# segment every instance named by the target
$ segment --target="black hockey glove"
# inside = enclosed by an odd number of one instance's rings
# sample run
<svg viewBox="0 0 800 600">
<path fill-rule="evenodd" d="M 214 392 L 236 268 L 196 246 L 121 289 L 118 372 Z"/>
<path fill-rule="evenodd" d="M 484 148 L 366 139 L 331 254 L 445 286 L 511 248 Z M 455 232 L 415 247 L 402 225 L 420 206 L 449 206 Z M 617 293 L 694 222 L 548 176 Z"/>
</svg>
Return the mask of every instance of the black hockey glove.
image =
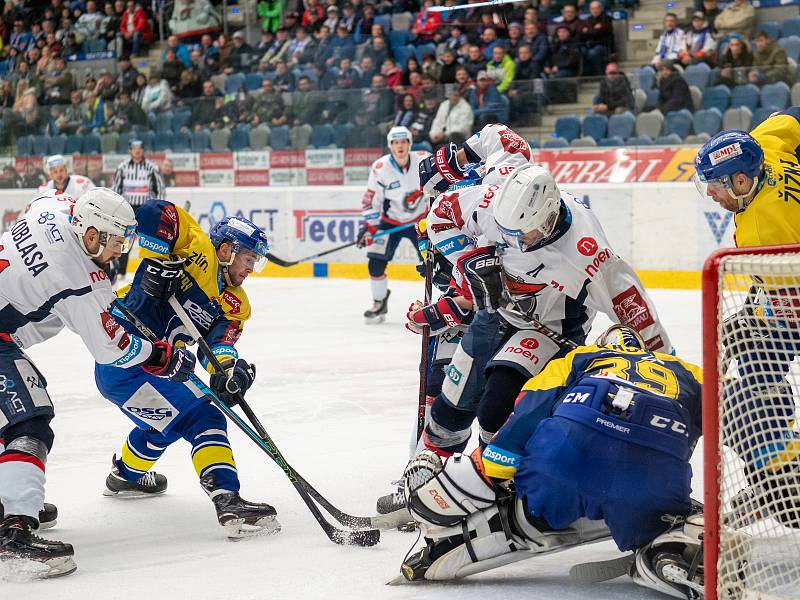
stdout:
<svg viewBox="0 0 800 600">
<path fill-rule="evenodd" d="M 159 340 L 153 343 L 154 348 L 161 353 L 154 352 L 155 360 L 152 364 L 143 365 L 143 369 L 149 373 L 158 377 L 171 380 L 177 382 L 185 382 L 193 372 L 196 363 L 196 359 L 195 355 L 185 348 L 177 348 L 164 341 Z"/>
<path fill-rule="evenodd" d="M 424 193 L 430 196 L 445 192 L 453 184 L 463 180 L 465 174 L 458 162 L 456 155 L 458 147 L 452 142 L 437 150 L 435 154 L 427 157 L 420 162 L 419 167 L 420 186 Z"/>
<path fill-rule="evenodd" d="M 459 287 L 465 297 L 473 300 L 479 310 L 486 310 L 491 313 L 500 308 L 504 288 L 501 277 L 502 269 L 502 258 L 496 255 L 496 247 L 480 247 L 460 257 L 457 263 L 457 268 L 460 272 L 462 281 Z"/>
<path fill-rule="evenodd" d="M 254 364 L 247 363 L 244 359 L 238 358 L 234 364 L 223 372 L 217 372 L 212 375 L 210 379 L 210 387 L 220 400 L 230 407 L 234 406 L 238 403 L 240 395 L 242 398 L 246 392 L 251 386 L 255 378 L 256 373 L 256 369 Z"/>
<path fill-rule="evenodd" d="M 170 297 L 174 295 L 180 287 L 180 283 L 184 275 L 183 260 L 168 261 L 150 257 L 143 259 L 140 268 L 142 272 L 140 286 L 143 292 L 160 303 L 167 303 Z"/>
</svg>

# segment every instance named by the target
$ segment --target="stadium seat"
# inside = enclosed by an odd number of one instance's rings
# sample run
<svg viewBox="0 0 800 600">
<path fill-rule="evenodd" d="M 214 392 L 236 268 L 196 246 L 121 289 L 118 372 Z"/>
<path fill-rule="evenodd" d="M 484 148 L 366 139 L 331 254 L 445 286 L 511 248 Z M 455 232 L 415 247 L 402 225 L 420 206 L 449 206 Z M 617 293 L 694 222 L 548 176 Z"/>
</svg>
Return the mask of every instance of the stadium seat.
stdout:
<svg viewBox="0 0 800 600">
<path fill-rule="evenodd" d="M 270 130 L 266 125 L 259 125 L 258 127 L 252 128 L 249 132 L 249 147 L 253 150 L 262 150 L 268 145 Z"/>
<path fill-rule="evenodd" d="M 210 147 L 212 152 L 225 152 L 228 148 L 228 144 L 231 133 L 231 129 L 226 128 L 211 130 L 210 137 Z"/>
<path fill-rule="evenodd" d="M 604 138 L 599 141 L 598 145 L 602 147 L 610 147 L 623 146 L 624 142 L 622 138 L 618 136 L 614 136 L 610 137 Z"/>
<path fill-rule="evenodd" d="M 384 34 L 387 35 L 392 31 L 392 18 L 391 14 L 385 14 L 381 15 L 375 15 L 373 23 L 380 25 L 383 29 Z"/>
<path fill-rule="evenodd" d="M 561 148 L 565 148 L 569 146 L 569 142 L 565 138 L 561 137 L 555 137 L 544 141 L 543 148 L 548 149 Z"/>
<path fill-rule="evenodd" d="M 643 90 L 638 88 L 633 90 L 634 104 L 634 109 L 637 114 L 641 112 L 645 106 L 647 99 L 647 93 Z"/>
<path fill-rule="evenodd" d="M 241 90 L 245 83 L 245 73 L 232 73 L 227 76 L 225 82 L 224 92 L 231 95 L 235 94 Z"/>
<path fill-rule="evenodd" d="M 312 127 L 309 125 L 300 125 L 290 128 L 289 135 L 291 148 L 298 150 L 304 150 L 308 148 L 312 131 Z"/>
<path fill-rule="evenodd" d="M 338 147 L 344 147 L 344 142 L 346 137 L 350 130 L 356 126 L 351 123 L 339 123 L 334 128 L 334 144 Z"/>
<path fill-rule="evenodd" d="M 570 143 L 570 147 L 597 147 L 597 141 L 593 137 L 589 136 L 583 136 L 585 137 L 574 138 Z"/>
<path fill-rule="evenodd" d="M 690 144 L 701 145 L 710 139 L 710 135 L 706 133 L 701 133 L 688 136 L 684 139 L 684 144 Z"/>
<path fill-rule="evenodd" d="M 653 140 L 650 136 L 641 134 L 627 139 L 625 143 L 628 145 L 637 146 L 644 146 L 653 144 Z"/>
<path fill-rule="evenodd" d="M 107 48 L 105 39 L 99 38 L 100 39 L 88 40 L 84 41 L 85 47 L 85 52 L 90 53 L 96 53 L 105 52 Z"/>
<path fill-rule="evenodd" d="M 399 48 L 404 47 L 410 42 L 411 36 L 409 31 L 405 30 L 393 30 L 388 34 L 389 38 L 389 42 L 390 48 L 394 51 Z"/>
<path fill-rule="evenodd" d="M 187 109 L 177 109 L 174 113 L 172 120 L 172 128 L 173 132 L 177 133 L 181 128 L 185 126 L 191 117 L 191 111 Z"/>
<path fill-rule="evenodd" d="M 173 115 L 168 112 L 162 112 L 157 115 L 155 119 L 154 128 L 157 133 L 172 131 L 172 127 Z"/>
<path fill-rule="evenodd" d="M 511 106 L 509 98 L 504 94 L 500 94 L 500 101 L 502 106 L 498 112 L 498 121 L 501 123 L 508 123 L 510 120 L 510 112 Z"/>
<path fill-rule="evenodd" d="M 528 139 L 530 140 L 526 140 L 530 148 L 535 149 L 537 149 L 541 147 L 540 142 L 538 139 Z"/>
<path fill-rule="evenodd" d="M 659 94 L 659 89 L 652 89 L 646 92 L 646 100 L 645 107 L 653 107 L 657 106 L 658 102 Z"/>
<path fill-rule="evenodd" d="M 722 120 L 722 114 L 720 110 L 716 108 L 698 110 L 693 117 L 693 126 L 696 134 L 702 133 L 706 133 L 711 136 L 720 131 Z"/>
<path fill-rule="evenodd" d="M 768 106 L 764 107 L 761 107 L 756 110 L 753 115 L 753 119 L 751 127 L 756 127 L 769 117 L 773 113 L 779 110 L 781 110 L 776 107 L 772 106 Z"/>
<path fill-rule="evenodd" d="M 82 148 L 83 142 L 83 135 L 79 134 L 71 134 L 67 136 L 67 141 L 65 147 L 65 154 L 75 154 L 80 153 Z M 128 152 L 126 143 L 125 153 Z"/>
<path fill-rule="evenodd" d="M 52 155 L 57 154 L 64 154 L 67 140 L 67 136 L 63 134 L 58 135 L 49 137 L 48 150 L 48 154 Z M 114 153 L 115 149 L 114 147 L 109 153 Z"/>
<path fill-rule="evenodd" d="M 676 134 L 681 140 L 691 133 L 693 117 L 691 113 L 685 109 L 669 112 L 665 117 L 664 135 Z"/>
<path fill-rule="evenodd" d="M 606 115 L 598 114 L 593 114 L 585 117 L 582 123 L 582 132 L 584 137 L 588 136 L 597 141 L 605 137 L 608 124 L 608 118 Z"/>
<path fill-rule="evenodd" d="M 634 131 L 636 123 L 636 117 L 630 112 L 624 112 L 610 117 L 608 125 L 608 138 L 620 138 L 623 140 L 634 135 Z"/>
<path fill-rule="evenodd" d="M 157 152 L 163 152 L 172 148 L 174 137 L 174 135 L 171 130 L 159 132 L 154 139 L 154 150 Z"/>
<path fill-rule="evenodd" d="M 693 85 L 688 87 L 692 98 L 693 110 L 694 111 L 700 110 L 702 103 L 702 98 L 703 94 L 701 89 Z"/>
<path fill-rule="evenodd" d="M 432 43 L 422 44 L 415 47 L 414 50 L 415 55 L 419 63 L 422 64 L 424 56 L 428 54 L 435 56 L 436 54 L 436 45 Z"/>
<path fill-rule="evenodd" d="M 250 126 L 241 124 L 236 126 L 231 130 L 228 145 L 231 151 L 238 151 L 247 150 L 249 147 L 249 136 Z"/>
<path fill-rule="evenodd" d="M 138 138 L 142 140 L 144 147 L 146 152 L 150 152 L 154 150 L 155 142 L 155 132 L 148 130 L 144 131 L 140 131 L 135 134 Z M 127 154 L 128 150 L 126 149 L 125 153 Z"/>
<path fill-rule="evenodd" d="M 401 46 L 392 49 L 395 59 L 398 65 L 406 65 L 407 60 L 410 56 L 414 55 L 414 47 L 409 45 Z"/>
<path fill-rule="evenodd" d="M 683 138 L 675 133 L 670 133 L 670 134 L 662 136 L 657 137 L 654 142 L 657 145 L 679 145 L 683 143 Z"/>
<path fill-rule="evenodd" d="M 639 114 L 636 119 L 636 133 L 639 137 L 643 135 L 650 138 L 654 138 L 661 134 L 664 121 L 664 116 L 660 111 L 657 110 Z"/>
<path fill-rule="evenodd" d="M 272 150 L 276 151 L 285 150 L 290 147 L 289 132 L 288 126 L 284 125 L 276 127 L 271 130 L 270 143 Z"/>
<path fill-rule="evenodd" d="M 263 77 L 260 73 L 254 72 L 256 73 L 247 73 L 245 76 L 245 87 L 247 91 L 253 91 L 260 90 L 262 85 Z"/>
<path fill-rule="evenodd" d="M 775 40 L 781 37 L 781 23 L 774 21 L 767 21 L 755 24 L 755 31 L 763 31 L 768 34 L 771 39 Z"/>
<path fill-rule="evenodd" d="M 17 156 L 26 157 L 31 155 L 32 153 L 33 142 L 32 137 L 34 137 L 29 135 L 27 136 L 21 136 L 17 138 L 16 146 L 17 152 Z"/>
<path fill-rule="evenodd" d="M 313 125 L 310 141 L 309 144 L 315 148 L 325 148 L 334 144 L 334 128 L 329 124 Z"/>
<path fill-rule="evenodd" d="M 730 108 L 737 108 L 745 105 L 752 112 L 757 108 L 760 98 L 760 91 L 758 87 L 753 84 L 746 84 L 744 85 L 739 85 L 733 88 L 731 96 L 731 101 Z"/>
<path fill-rule="evenodd" d="M 711 67 L 705 63 L 699 63 L 687 66 L 682 76 L 691 87 L 693 85 L 702 90 L 709 85 L 711 74 Z"/>
<path fill-rule="evenodd" d="M 796 106 L 800 105 L 800 82 L 794 84 L 791 88 L 790 93 L 790 97 L 792 106 Z"/>
<path fill-rule="evenodd" d="M 716 85 L 705 89 L 703 95 L 703 101 L 702 105 L 704 109 L 716 108 L 721 113 L 729 107 L 731 95 L 730 89 L 726 86 L 722 85 Z"/>
<path fill-rule="evenodd" d="M 723 115 L 723 129 L 736 129 L 745 131 L 749 131 L 751 128 L 753 120 L 753 112 L 747 106 L 740 106 L 740 107 L 728 109 Z"/>
<path fill-rule="evenodd" d="M 199 130 L 201 131 L 196 131 L 191 134 L 191 142 L 190 147 L 192 152 L 203 152 L 210 149 L 210 136 L 207 130 Z"/>
<path fill-rule="evenodd" d="M 572 115 L 558 118 L 555 123 L 555 133 L 557 137 L 563 137 L 568 143 L 580 136 L 581 128 L 581 124 L 577 116 Z"/>
<path fill-rule="evenodd" d="M 638 77 L 639 85 L 638 87 L 646 91 L 648 91 L 654 87 L 655 79 L 656 75 L 654 70 L 648 66 L 643 66 L 634 72 L 634 77 Z"/>
<path fill-rule="evenodd" d="M 191 148 L 191 135 L 185 131 L 178 131 L 173 133 L 172 144 L 171 148 L 175 152 L 189 152 Z"/>
<path fill-rule="evenodd" d="M 761 90 L 761 106 L 774 106 L 781 110 L 787 107 L 791 96 L 791 91 L 788 85 L 782 81 L 770 84 L 764 85 Z"/>
<path fill-rule="evenodd" d="M 409 31 L 413 23 L 413 15 L 407 11 L 397 13 L 393 13 L 391 16 L 392 31 L 400 30 Z"/>
<path fill-rule="evenodd" d="M 31 152 L 33 155 L 37 155 L 41 156 L 46 155 L 48 151 L 48 147 L 49 143 L 48 136 L 42 135 L 32 135 L 32 145 Z"/>
<path fill-rule="evenodd" d="M 781 37 L 785 38 L 792 36 L 800 36 L 800 18 L 795 18 L 783 21 L 781 29 Z"/>
<path fill-rule="evenodd" d="M 83 136 L 83 139 L 81 151 L 82 154 L 100 154 L 101 152 L 100 136 L 96 133 L 90 133 Z"/>
<path fill-rule="evenodd" d="M 786 53 L 787 57 L 797 62 L 800 58 L 800 36 L 794 35 L 788 37 L 779 39 L 777 43 Z"/>
<path fill-rule="evenodd" d="M 128 146 L 129 142 L 135 135 L 131 132 L 124 132 L 121 133 L 117 142 L 117 154 L 127 154 L 129 151 Z"/>
<path fill-rule="evenodd" d="M 104 154 L 112 154 L 116 152 L 116 149 L 119 138 L 119 133 L 113 132 L 107 132 L 100 135 L 100 142 L 101 152 Z"/>
</svg>

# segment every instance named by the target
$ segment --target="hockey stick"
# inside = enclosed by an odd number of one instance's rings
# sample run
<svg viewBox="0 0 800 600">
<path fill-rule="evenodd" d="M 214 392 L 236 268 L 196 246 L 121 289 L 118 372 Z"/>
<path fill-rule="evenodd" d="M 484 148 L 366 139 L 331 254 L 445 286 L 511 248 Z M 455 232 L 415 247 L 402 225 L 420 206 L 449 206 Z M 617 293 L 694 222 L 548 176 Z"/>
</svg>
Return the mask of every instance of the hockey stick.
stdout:
<svg viewBox="0 0 800 600">
<path fill-rule="evenodd" d="M 362 546 L 373 546 L 380 541 L 380 532 L 376 530 L 346 531 L 333 527 L 325 518 L 311 499 L 304 485 L 305 481 L 293 470 L 262 426 L 258 423 L 261 432 L 257 433 L 234 411 L 219 399 L 196 375 L 192 374 L 189 379 L 208 395 L 213 403 L 227 416 L 275 462 L 280 466 L 302 498 L 313 515 L 331 541 L 338 544 L 352 544 Z M 113 304 L 139 331 L 143 336 L 152 342 L 158 339 L 149 328 L 118 299 Z M 211 362 L 218 369 L 219 362 L 210 350 L 202 337 L 198 336 L 197 340 Z M 179 318 L 185 317 L 184 325 L 191 331 L 196 329 L 180 305 L 175 301 L 182 313 L 178 313 Z M 247 415 L 257 419 L 248 405 L 240 397 L 240 404 Z"/>
<path fill-rule="evenodd" d="M 422 328 L 422 341 L 420 363 L 420 372 L 416 439 L 418 445 L 424 431 L 427 400 L 427 384 L 430 355 L 430 326 L 426 326 Z M 431 303 L 432 291 L 433 249 L 428 239 L 428 246 L 424 261 L 425 277 L 425 282 L 423 306 L 427 306 Z"/>
<path fill-rule="evenodd" d="M 285 260 L 280 258 L 269 252 L 266 254 L 269 261 L 280 267 L 289 267 L 342 250 L 357 244 L 356 240 L 335 247 L 306 257 L 295 260 Z M 417 222 L 412 222 L 377 232 L 372 238 L 373 239 L 384 236 L 413 227 Z"/>
</svg>

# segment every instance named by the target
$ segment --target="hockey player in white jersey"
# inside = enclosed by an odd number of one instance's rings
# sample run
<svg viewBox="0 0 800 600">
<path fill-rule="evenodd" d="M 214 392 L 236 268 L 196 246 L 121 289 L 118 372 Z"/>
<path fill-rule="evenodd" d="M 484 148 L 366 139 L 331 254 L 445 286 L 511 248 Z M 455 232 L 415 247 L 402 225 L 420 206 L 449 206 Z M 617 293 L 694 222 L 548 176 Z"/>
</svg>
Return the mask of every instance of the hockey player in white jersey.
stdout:
<svg viewBox="0 0 800 600">
<path fill-rule="evenodd" d="M 419 164 L 429 153 L 411 151 L 412 135 L 406 127 L 393 127 L 386 136 L 390 152 L 372 163 L 366 191 L 362 199 L 362 213 L 363 221 L 357 235 L 357 247 L 367 249 L 368 264 L 373 304 L 364 314 L 365 322 L 371 324 L 384 322 L 388 309 L 389 290 L 386 269 L 401 241 L 406 238 L 417 249 L 417 239 L 413 224 L 425 215 L 428 208 L 419 184 Z M 376 233 L 404 225 L 408 226 L 390 234 L 372 238 Z"/>
<path fill-rule="evenodd" d="M 46 183 L 39 188 L 40 192 L 51 189 L 56 190 L 57 193 L 69 195 L 77 200 L 86 192 L 96 187 L 90 179 L 84 176 L 69 173 L 65 157 L 61 155 L 54 155 L 46 159 L 45 168 L 50 178 Z"/>
<path fill-rule="evenodd" d="M 157 376 L 184 381 L 193 370 L 196 357 L 184 349 L 175 349 L 164 341 L 154 344 L 125 332 L 109 313 L 113 292 L 102 265 L 128 251 L 134 239 L 136 223 L 132 208 L 117 194 L 105 188 L 97 188 L 86 193 L 74 205 L 45 193 L 40 201 L 34 201 L 21 219 L 0 237 L 0 436 L 6 443 L 0 457 L 0 499 L 6 511 L 0 529 L 0 561 L 22 560 L 40 563 L 35 576 L 49 577 L 67 574 L 76 569 L 72 545 L 38 538 L 31 534 L 44 501 L 45 464 L 55 436 L 49 424 L 55 414 L 45 379 L 23 350 L 54 336 L 65 327 L 79 334 L 95 361 L 125 368 L 141 364 Z"/>
</svg>

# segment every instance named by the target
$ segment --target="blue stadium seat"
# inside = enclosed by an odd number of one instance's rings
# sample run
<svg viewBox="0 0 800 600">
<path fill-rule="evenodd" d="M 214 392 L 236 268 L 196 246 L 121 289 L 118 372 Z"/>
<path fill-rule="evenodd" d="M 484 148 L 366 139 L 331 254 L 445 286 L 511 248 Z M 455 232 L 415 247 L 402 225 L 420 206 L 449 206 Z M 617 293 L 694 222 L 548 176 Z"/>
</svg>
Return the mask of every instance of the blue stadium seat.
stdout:
<svg viewBox="0 0 800 600">
<path fill-rule="evenodd" d="M 656 75 L 654 70 L 651 67 L 646 66 L 639 68 L 636 72 L 638 75 L 639 83 L 639 87 L 644 90 L 647 91 L 654 87 L 655 79 Z"/>
<path fill-rule="evenodd" d="M 427 54 L 436 55 L 436 45 L 432 43 L 422 44 L 415 47 L 414 50 L 415 55 L 419 63 L 422 64 L 424 56 Z"/>
<path fill-rule="evenodd" d="M 702 105 L 704 109 L 715 108 L 721 113 L 725 111 L 730 106 L 731 93 L 729 87 L 722 85 L 717 85 L 704 89 Z"/>
<path fill-rule="evenodd" d="M 772 113 L 777 111 L 781 109 L 774 106 L 767 106 L 763 107 L 757 108 L 753 115 L 753 120 L 751 128 L 754 128 L 769 117 Z"/>
<path fill-rule="evenodd" d="M 581 124 L 579 120 L 576 116 L 565 116 L 557 119 L 555 123 L 555 133 L 557 137 L 563 137 L 568 143 L 580 136 L 581 128 Z"/>
<path fill-rule="evenodd" d="M 33 155 L 42 156 L 48 154 L 48 147 L 49 143 L 48 136 L 42 135 L 32 135 L 32 147 L 31 151 Z"/>
<path fill-rule="evenodd" d="M 85 45 L 85 51 L 88 53 L 94 53 L 105 52 L 107 48 L 105 39 L 95 39 L 93 40 L 86 40 Z"/>
<path fill-rule="evenodd" d="M 407 61 L 408 57 L 414 55 L 414 47 L 410 45 L 405 45 L 393 49 L 392 51 L 397 64 L 403 68 Z"/>
<path fill-rule="evenodd" d="M 76 154 L 81 152 L 83 143 L 83 135 L 79 134 L 71 134 L 67 136 L 67 141 L 65 147 L 65 154 Z M 126 143 L 125 152 L 126 154 L 128 152 Z"/>
<path fill-rule="evenodd" d="M 603 138 L 598 142 L 598 146 L 605 147 L 610 147 L 623 146 L 624 142 L 622 138 L 618 136 L 610 136 L 612 137 Z"/>
<path fill-rule="evenodd" d="M 81 149 L 82 154 L 101 154 L 100 135 L 96 133 L 90 133 L 83 136 L 82 151 Z"/>
<path fill-rule="evenodd" d="M 172 128 L 173 132 L 177 133 L 182 127 L 184 127 L 189 120 L 191 116 L 191 111 L 187 109 L 179 109 L 175 111 L 172 120 Z"/>
<path fill-rule="evenodd" d="M 639 146 L 653 145 L 653 141 L 651 137 L 647 135 L 639 135 L 626 139 L 626 145 Z"/>
<path fill-rule="evenodd" d="M 800 58 L 800 37 L 796 35 L 791 36 L 779 39 L 777 43 L 787 53 L 787 57 L 797 62 Z"/>
<path fill-rule="evenodd" d="M 531 149 L 536 149 L 540 148 L 540 141 L 537 139 L 529 139 L 527 141 Z"/>
<path fill-rule="evenodd" d="M 339 123 L 334 128 L 334 143 L 338 148 L 344 147 L 344 141 L 346 136 L 351 129 L 355 127 L 355 125 L 351 123 Z"/>
<path fill-rule="evenodd" d="M 157 152 L 162 152 L 171 149 L 173 143 L 174 135 L 171 130 L 168 130 L 159 132 L 155 137 L 154 142 L 154 150 Z"/>
<path fill-rule="evenodd" d="M 228 144 L 231 151 L 241 151 L 249 148 L 249 133 L 250 129 L 249 125 L 244 125 L 240 124 L 232 129 Z"/>
<path fill-rule="evenodd" d="M 142 140 L 144 145 L 145 151 L 149 152 L 154 151 L 155 142 L 156 134 L 152 131 L 149 130 L 145 131 L 140 131 L 136 133 L 137 137 Z"/>
<path fill-rule="evenodd" d="M 241 73 L 233 73 L 228 75 L 225 81 L 225 94 L 235 94 L 241 90 L 245 83 L 245 74 Z"/>
<path fill-rule="evenodd" d="M 125 132 L 120 134 L 117 144 L 117 154 L 128 154 L 129 150 L 128 146 L 129 142 L 134 136 L 133 132 Z"/>
<path fill-rule="evenodd" d="M 410 32 L 406 31 L 392 31 L 388 34 L 390 47 L 393 51 L 398 48 L 406 46 L 410 42 L 411 38 Z"/>
<path fill-rule="evenodd" d="M 188 132 L 182 131 L 173 132 L 172 145 L 171 147 L 174 152 L 189 152 L 191 147 L 191 136 Z"/>
<path fill-rule="evenodd" d="M 58 154 L 64 154 L 67 140 L 67 136 L 63 134 L 49 137 L 48 149 L 47 153 L 51 155 Z"/>
<path fill-rule="evenodd" d="M 737 108 L 741 106 L 745 106 L 754 112 L 759 103 L 760 97 L 760 91 L 758 87 L 753 84 L 745 84 L 734 87 L 731 96 L 730 108 Z"/>
<path fill-rule="evenodd" d="M 785 82 L 777 82 L 770 84 L 764 85 L 761 90 L 761 106 L 774 106 L 781 110 L 785 108 L 789 105 L 790 95 L 790 88 Z"/>
<path fill-rule="evenodd" d="M 191 142 L 190 147 L 193 152 L 203 152 L 210 149 L 210 136 L 208 130 L 199 130 L 201 131 L 196 131 L 191 134 Z"/>
<path fill-rule="evenodd" d="M 676 133 L 672 133 L 667 135 L 662 136 L 658 136 L 655 141 L 655 145 L 679 145 L 683 143 L 683 138 Z"/>
<path fill-rule="evenodd" d="M 172 131 L 172 127 L 173 115 L 167 112 L 162 112 L 157 115 L 155 121 L 154 126 L 157 133 Z"/>
<path fill-rule="evenodd" d="M 605 137 L 608 124 L 608 118 L 606 115 L 594 114 L 584 118 L 582 124 L 582 131 L 584 136 L 592 137 L 596 142 Z"/>
<path fill-rule="evenodd" d="M 676 134 L 681 140 L 689 135 L 691 131 L 693 120 L 692 114 L 686 109 L 669 112 L 665 117 L 664 135 Z"/>
<path fill-rule="evenodd" d="M 569 146 L 569 142 L 565 138 L 561 137 L 555 137 L 545 141 L 542 147 L 546 149 L 565 148 Z"/>
<path fill-rule="evenodd" d="M 334 128 L 329 124 L 313 125 L 310 141 L 310 145 L 316 148 L 324 148 L 334 143 Z"/>
<path fill-rule="evenodd" d="M 722 112 L 715 107 L 704 109 L 696 112 L 693 117 L 693 125 L 695 134 L 706 133 L 712 136 L 720 131 L 722 123 Z"/>
<path fill-rule="evenodd" d="M 781 23 L 774 21 L 768 21 L 755 24 L 755 31 L 763 31 L 768 34 L 771 39 L 776 40 L 781 37 Z"/>
<path fill-rule="evenodd" d="M 683 77 L 689 85 L 694 85 L 702 90 L 707 87 L 710 81 L 711 71 L 711 67 L 705 63 L 699 63 L 687 66 L 683 74 Z"/>
<path fill-rule="evenodd" d="M 646 92 L 646 99 L 645 106 L 654 107 L 658 105 L 659 91 L 658 89 L 651 89 Z"/>
<path fill-rule="evenodd" d="M 608 125 L 608 138 L 620 138 L 623 140 L 628 138 L 634 135 L 636 120 L 634 114 L 628 111 L 611 116 Z"/>
<path fill-rule="evenodd" d="M 290 145 L 289 130 L 288 126 L 285 125 L 276 127 L 271 130 L 270 141 L 270 147 L 276 151 L 289 149 Z"/>
<path fill-rule="evenodd" d="M 247 73 L 245 76 L 245 86 L 247 91 L 253 91 L 260 90 L 262 85 L 263 77 L 261 74 L 256 72 L 257 73 Z"/>
<path fill-rule="evenodd" d="M 382 26 L 384 34 L 388 35 L 392 30 L 391 14 L 386 14 L 382 15 L 376 15 L 373 22 Z"/>
<path fill-rule="evenodd" d="M 791 36 L 800 36 L 800 18 L 795 18 L 783 21 L 781 29 L 781 37 L 785 38 Z"/>
<path fill-rule="evenodd" d="M 17 156 L 26 157 L 32 155 L 33 141 L 33 136 L 27 135 L 29 136 L 21 136 L 17 138 L 16 146 L 17 150 Z"/>
</svg>

